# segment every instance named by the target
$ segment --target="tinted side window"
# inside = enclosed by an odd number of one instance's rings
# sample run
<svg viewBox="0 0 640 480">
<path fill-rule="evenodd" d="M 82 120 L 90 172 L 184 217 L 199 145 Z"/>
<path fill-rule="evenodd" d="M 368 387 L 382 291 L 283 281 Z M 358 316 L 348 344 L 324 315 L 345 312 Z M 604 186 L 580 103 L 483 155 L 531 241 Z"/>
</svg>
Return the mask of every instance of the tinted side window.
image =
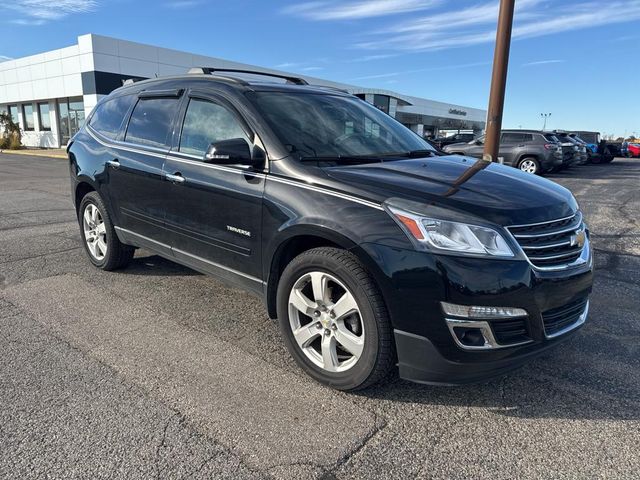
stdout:
<svg viewBox="0 0 640 480">
<path fill-rule="evenodd" d="M 204 100 L 196 99 L 191 99 L 187 108 L 182 130 L 179 150 L 184 153 L 199 155 L 204 155 L 209 145 L 215 142 L 237 138 L 243 138 L 248 141 L 247 135 L 235 115 L 225 107 L 219 104 Z"/>
<path fill-rule="evenodd" d="M 523 138 L 523 134 L 517 133 L 503 133 L 501 139 L 501 143 L 510 144 L 517 143 L 521 142 Z"/>
<path fill-rule="evenodd" d="M 178 107 L 179 98 L 140 98 L 131 115 L 125 138 L 125 141 L 140 144 L 154 146 L 168 146 L 171 130 L 173 118 Z"/>
<path fill-rule="evenodd" d="M 135 99 L 134 95 L 127 95 L 125 96 L 117 97 L 106 101 L 97 106 L 96 110 L 92 116 L 89 125 L 94 129 L 103 135 L 114 140 L 117 136 L 124 117 Z"/>
<path fill-rule="evenodd" d="M 531 134 L 524 134 L 523 133 L 521 142 L 532 142 L 533 140 L 533 135 Z"/>
</svg>

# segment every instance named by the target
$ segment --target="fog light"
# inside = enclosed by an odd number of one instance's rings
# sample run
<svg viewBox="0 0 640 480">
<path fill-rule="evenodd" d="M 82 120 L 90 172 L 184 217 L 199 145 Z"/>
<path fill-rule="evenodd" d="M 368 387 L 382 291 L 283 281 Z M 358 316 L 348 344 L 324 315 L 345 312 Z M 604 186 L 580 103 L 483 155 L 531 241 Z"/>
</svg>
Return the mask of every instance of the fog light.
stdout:
<svg viewBox="0 0 640 480">
<path fill-rule="evenodd" d="M 473 319 L 492 319 L 509 318 L 526 317 L 528 313 L 524 309 L 512 307 L 475 306 L 468 306 L 453 304 L 445 302 L 441 302 L 442 308 L 445 314 L 450 316 Z"/>
<path fill-rule="evenodd" d="M 453 327 L 453 331 L 460 343 L 466 346 L 471 347 L 484 347 L 487 343 L 483 335 L 481 330 L 477 328 L 457 327 Z"/>
</svg>

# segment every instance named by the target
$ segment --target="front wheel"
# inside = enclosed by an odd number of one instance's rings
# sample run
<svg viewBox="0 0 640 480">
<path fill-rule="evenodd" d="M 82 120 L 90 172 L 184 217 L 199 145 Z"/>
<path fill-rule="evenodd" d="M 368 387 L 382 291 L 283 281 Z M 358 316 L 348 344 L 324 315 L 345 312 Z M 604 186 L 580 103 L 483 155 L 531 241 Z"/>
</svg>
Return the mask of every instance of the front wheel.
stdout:
<svg viewBox="0 0 640 480">
<path fill-rule="evenodd" d="M 534 158 L 528 157 L 521 160 L 518 165 L 518 168 L 522 171 L 533 174 L 537 174 L 541 173 L 540 163 Z"/>
<path fill-rule="evenodd" d="M 82 199 L 78 212 L 78 216 L 83 244 L 91 262 L 97 267 L 106 270 L 114 270 L 126 266 L 134 256 L 134 248 L 119 241 L 104 203 L 97 192 L 90 192 Z"/>
<path fill-rule="evenodd" d="M 288 350 L 298 365 L 317 381 L 340 390 L 355 390 L 365 388 L 387 377 L 394 365 L 395 354 L 390 324 L 385 304 L 379 291 L 368 272 L 352 253 L 335 248 L 321 247 L 304 252 L 293 260 L 285 269 L 278 285 L 277 306 L 280 328 Z"/>
</svg>

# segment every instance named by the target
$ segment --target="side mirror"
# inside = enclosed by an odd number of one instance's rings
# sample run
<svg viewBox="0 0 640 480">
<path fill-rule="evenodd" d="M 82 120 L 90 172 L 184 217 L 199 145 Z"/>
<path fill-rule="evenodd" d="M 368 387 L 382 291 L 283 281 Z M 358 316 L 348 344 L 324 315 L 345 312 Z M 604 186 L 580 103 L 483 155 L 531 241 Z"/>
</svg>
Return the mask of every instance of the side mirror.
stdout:
<svg viewBox="0 0 640 480">
<path fill-rule="evenodd" d="M 253 165 L 254 163 L 252 159 L 249 145 L 245 139 L 241 138 L 235 138 L 212 143 L 210 144 L 204 156 L 203 161 L 207 163 L 227 165 Z"/>
</svg>

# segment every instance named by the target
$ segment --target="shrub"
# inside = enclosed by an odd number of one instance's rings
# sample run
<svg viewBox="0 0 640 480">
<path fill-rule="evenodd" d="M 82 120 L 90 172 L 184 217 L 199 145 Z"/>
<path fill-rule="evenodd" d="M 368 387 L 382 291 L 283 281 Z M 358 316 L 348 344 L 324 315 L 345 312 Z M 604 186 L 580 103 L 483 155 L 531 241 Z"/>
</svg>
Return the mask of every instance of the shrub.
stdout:
<svg viewBox="0 0 640 480">
<path fill-rule="evenodd" d="M 21 133 L 19 125 L 14 122 L 8 113 L 0 113 L 0 148 L 18 149 L 21 148 Z"/>
</svg>

